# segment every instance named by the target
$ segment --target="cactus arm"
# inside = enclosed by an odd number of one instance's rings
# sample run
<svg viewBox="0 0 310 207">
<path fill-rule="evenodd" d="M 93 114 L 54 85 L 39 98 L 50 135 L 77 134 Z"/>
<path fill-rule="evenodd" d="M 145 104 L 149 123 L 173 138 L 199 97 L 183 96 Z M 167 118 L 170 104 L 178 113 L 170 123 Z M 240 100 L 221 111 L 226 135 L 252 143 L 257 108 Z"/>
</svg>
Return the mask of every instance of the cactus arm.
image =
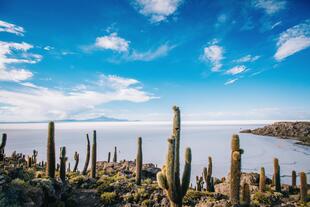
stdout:
<svg viewBox="0 0 310 207">
<path fill-rule="evenodd" d="M 183 198 L 185 195 L 189 187 L 190 182 L 191 168 L 191 160 L 192 158 L 191 154 L 191 150 L 190 148 L 186 148 L 185 155 L 185 164 L 182 178 L 181 189 L 181 197 Z"/>
<path fill-rule="evenodd" d="M 169 187 L 168 186 L 167 180 L 165 176 L 162 172 L 158 172 L 160 173 L 157 173 L 157 180 L 159 187 L 167 191 Z"/>
</svg>

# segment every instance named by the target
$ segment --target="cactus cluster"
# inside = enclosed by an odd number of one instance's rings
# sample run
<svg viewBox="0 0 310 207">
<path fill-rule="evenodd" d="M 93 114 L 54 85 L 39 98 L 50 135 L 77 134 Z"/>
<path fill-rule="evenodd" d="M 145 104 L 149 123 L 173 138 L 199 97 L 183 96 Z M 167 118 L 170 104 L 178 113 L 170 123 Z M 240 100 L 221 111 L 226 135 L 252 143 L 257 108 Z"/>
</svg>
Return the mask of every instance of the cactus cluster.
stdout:
<svg viewBox="0 0 310 207">
<path fill-rule="evenodd" d="M 279 160 L 276 158 L 274 158 L 274 169 L 273 182 L 275 187 L 275 191 L 277 192 L 281 192 L 281 186 L 280 173 L 280 169 Z"/>
<path fill-rule="evenodd" d="M 84 175 L 88 174 L 87 173 L 88 165 L 89 165 L 90 155 L 90 143 L 89 136 L 90 135 L 86 134 L 87 141 L 87 145 L 86 156 L 84 167 L 82 173 Z"/>
<path fill-rule="evenodd" d="M 7 138 L 7 134 L 3 133 L 2 135 L 2 139 L 0 147 L 0 161 L 3 161 L 4 159 L 4 151 L 6 144 Z"/>
<path fill-rule="evenodd" d="M 180 179 L 180 174 L 179 170 L 180 166 L 179 159 L 180 135 L 180 111 L 178 107 L 173 107 L 174 113 L 173 129 L 173 133 L 172 138 L 168 139 L 168 151 L 165 165 L 163 166 L 162 171 L 157 174 L 157 181 L 160 188 L 164 189 L 170 201 L 170 207 L 181 207 L 183 198 L 187 191 L 190 183 L 191 165 L 191 149 L 187 148 L 185 152 L 185 164 L 182 178 L 182 182 Z"/>
<path fill-rule="evenodd" d="M 49 178 L 55 178 L 55 133 L 54 122 L 49 122 L 48 127 L 48 133 L 47 150 L 47 161 L 46 172 Z"/>
<path fill-rule="evenodd" d="M 231 160 L 230 179 L 230 200 L 232 205 L 239 205 L 240 203 L 240 188 L 241 168 L 241 155 L 243 152 L 242 148 L 241 150 L 240 147 L 239 136 L 237 135 L 233 135 L 232 139 L 231 148 L 232 152 L 231 153 Z"/>
<path fill-rule="evenodd" d="M 136 161 L 136 183 L 137 185 L 141 185 L 142 169 L 142 164 L 143 160 L 142 153 L 142 139 L 140 136 L 138 139 L 138 145 Z"/>
<path fill-rule="evenodd" d="M 214 188 L 212 174 L 212 157 L 209 156 L 208 159 L 208 168 L 205 167 L 203 170 L 203 175 L 206 185 L 206 190 L 209 192 L 214 192 Z"/>
<path fill-rule="evenodd" d="M 60 162 L 60 178 L 63 183 L 65 182 L 66 174 L 66 163 L 67 159 L 66 154 L 66 147 L 61 147 L 60 150 L 60 158 L 59 156 Z"/>
<path fill-rule="evenodd" d="M 203 182 L 203 177 L 197 176 L 196 177 L 196 190 L 198 191 L 202 191 L 203 190 L 204 180 Z"/>
<path fill-rule="evenodd" d="M 96 170 L 97 154 L 97 149 L 96 136 L 96 132 L 94 129 L 93 133 L 93 137 L 92 150 L 91 168 L 91 176 L 92 178 L 96 178 Z"/>
</svg>

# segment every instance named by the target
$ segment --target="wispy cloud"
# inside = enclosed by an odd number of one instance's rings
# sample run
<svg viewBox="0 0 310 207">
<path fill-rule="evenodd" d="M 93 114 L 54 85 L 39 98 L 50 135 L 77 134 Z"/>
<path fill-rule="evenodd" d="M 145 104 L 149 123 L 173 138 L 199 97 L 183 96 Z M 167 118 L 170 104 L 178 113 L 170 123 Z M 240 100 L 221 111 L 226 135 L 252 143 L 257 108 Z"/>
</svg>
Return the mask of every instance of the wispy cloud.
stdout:
<svg viewBox="0 0 310 207">
<path fill-rule="evenodd" d="M 239 63 L 254 62 L 260 58 L 260 56 L 253 56 L 249 54 L 249 55 L 244 56 L 239 59 L 232 61 L 238 63 Z"/>
<path fill-rule="evenodd" d="M 292 27 L 286 30 L 285 32 L 281 33 L 277 41 L 277 50 L 274 56 L 274 58 L 278 61 L 285 59 L 285 58 L 294 54 L 309 47 L 310 45 L 310 20 L 306 20 L 305 22 Z"/>
<path fill-rule="evenodd" d="M 0 32 L 5 32 L 12 33 L 16 35 L 23 36 L 25 31 L 23 27 L 3 21 L 0 20 Z"/>
<path fill-rule="evenodd" d="M 25 69 L 19 68 L 15 68 L 16 66 L 14 65 L 23 63 L 34 64 L 38 62 L 42 59 L 42 56 L 37 54 L 28 53 L 27 51 L 33 47 L 33 46 L 29 44 L 24 42 L 20 43 L 10 42 L 4 42 L 0 41 L 0 81 L 9 81 L 18 82 L 26 80 L 32 77 L 33 76 L 32 72 L 29 71 Z"/>
<path fill-rule="evenodd" d="M 174 47 L 175 49 L 175 45 L 170 45 L 166 43 L 166 44 L 161 45 L 157 48 L 154 50 L 149 50 L 145 52 L 134 51 L 125 59 L 136 61 L 151 61 L 158 58 L 166 56 Z"/>
<path fill-rule="evenodd" d="M 166 20 L 170 15 L 174 14 L 183 1 L 184 0 L 134 0 L 134 6 L 138 9 L 140 13 L 150 18 L 150 21 L 154 23 L 160 22 Z"/>
<path fill-rule="evenodd" d="M 79 114 L 91 113 L 99 108 L 101 108 L 103 104 L 115 101 L 126 101 L 138 103 L 141 102 L 146 102 L 152 99 L 157 98 L 148 92 L 144 91 L 139 81 L 135 79 L 128 78 L 112 75 L 105 75 L 101 74 L 98 79 L 89 84 L 82 87 L 64 91 L 65 90 L 42 87 L 36 85 L 32 83 L 22 83 L 18 89 L 10 90 L 0 89 L 0 104 L 6 105 L 5 109 L 0 108 L 0 121 L 27 121 L 58 119 L 63 119 L 75 117 Z"/>
<path fill-rule="evenodd" d="M 285 9 L 286 3 L 286 1 L 282 0 L 253 0 L 253 4 L 256 8 L 263 9 L 268 15 L 272 15 L 280 11 L 281 10 Z"/>
<path fill-rule="evenodd" d="M 212 66 L 212 71 L 219 71 L 222 66 L 221 60 L 223 59 L 223 55 L 224 51 L 223 47 L 217 45 L 217 41 L 212 41 L 213 44 L 209 46 L 204 48 L 204 52 L 202 56 L 201 57 L 202 60 L 211 62 Z"/>
<path fill-rule="evenodd" d="M 236 66 L 230 69 L 225 72 L 226 74 L 235 75 L 242 73 L 246 71 L 246 67 L 243 65 L 239 65 L 241 66 Z"/>
<path fill-rule="evenodd" d="M 119 52 L 124 52 L 128 51 L 130 41 L 128 41 L 123 38 L 119 37 L 117 33 L 111 33 L 110 35 L 99 37 L 96 38 L 95 47 L 105 49 L 107 49 Z"/>
<path fill-rule="evenodd" d="M 232 79 L 225 82 L 224 85 L 230 85 L 235 83 L 238 79 L 239 78 L 234 78 L 236 79 Z"/>
</svg>

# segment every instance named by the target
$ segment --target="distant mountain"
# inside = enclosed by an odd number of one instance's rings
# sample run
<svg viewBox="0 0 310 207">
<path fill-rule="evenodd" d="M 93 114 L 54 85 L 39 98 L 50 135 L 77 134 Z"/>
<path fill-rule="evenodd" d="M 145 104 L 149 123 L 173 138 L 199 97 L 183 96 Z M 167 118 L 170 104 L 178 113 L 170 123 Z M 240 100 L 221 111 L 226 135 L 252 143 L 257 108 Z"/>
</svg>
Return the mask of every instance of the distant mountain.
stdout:
<svg viewBox="0 0 310 207">
<path fill-rule="evenodd" d="M 120 119 L 109 117 L 103 116 L 98 117 L 89 119 L 80 119 L 82 120 L 74 119 L 69 119 L 59 120 L 55 120 L 55 122 L 73 122 L 126 122 L 130 120 L 124 119 Z M 10 123 L 14 124 L 13 123 L 45 123 L 49 122 L 46 120 L 44 121 L 29 121 L 21 122 L 17 121 L 15 122 L 0 122 L 0 124 Z"/>
</svg>

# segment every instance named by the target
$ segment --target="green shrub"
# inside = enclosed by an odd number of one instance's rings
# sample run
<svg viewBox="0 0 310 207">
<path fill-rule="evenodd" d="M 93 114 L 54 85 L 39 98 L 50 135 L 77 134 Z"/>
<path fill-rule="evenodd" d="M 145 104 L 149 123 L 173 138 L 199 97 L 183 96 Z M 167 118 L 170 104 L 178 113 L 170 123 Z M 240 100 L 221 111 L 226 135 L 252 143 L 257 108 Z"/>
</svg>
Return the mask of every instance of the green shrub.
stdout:
<svg viewBox="0 0 310 207">
<path fill-rule="evenodd" d="M 102 202 L 104 203 L 102 204 L 109 205 L 116 203 L 117 199 L 117 196 L 115 192 L 104 192 L 106 193 L 102 193 L 100 197 Z"/>
</svg>

